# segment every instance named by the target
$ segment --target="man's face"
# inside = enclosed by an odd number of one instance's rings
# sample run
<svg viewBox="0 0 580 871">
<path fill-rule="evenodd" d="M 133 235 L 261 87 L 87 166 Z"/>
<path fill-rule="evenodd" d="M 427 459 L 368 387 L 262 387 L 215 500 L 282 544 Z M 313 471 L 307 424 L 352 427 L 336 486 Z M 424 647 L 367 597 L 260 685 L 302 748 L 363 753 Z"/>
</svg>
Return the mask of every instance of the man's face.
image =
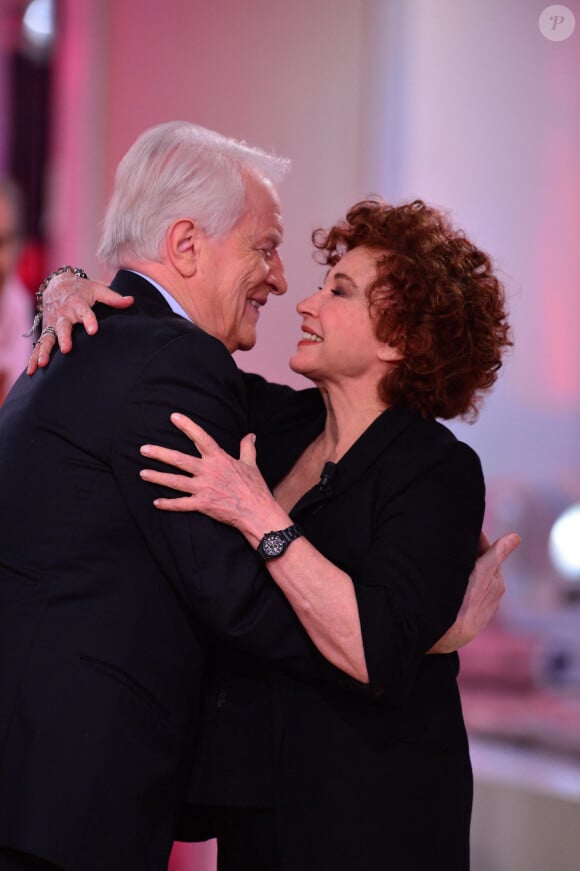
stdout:
<svg viewBox="0 0 580 871">
<path fill-rule="evenodd" d="M 199 247 L 199 257 L 195 296 L 197 301 L 203 301 L 203 311 L 195 318 L 201 327 L 222 341 L 230 351 L 251 349 L 256 341 L 256 329 L 260 307 L 265 305 L 270 293 L 280 295 L 286 292 L 287 286 L 282 262 L 277 249 L 281 242 L 283 229 L 278 196 L 272 185 L 251 176 L 247 183 L 246 210 L 236 225 L 224 236 L 217 240 L 204 236 Z"/>
<path fill-rule="evenodd" d="M 6 280 L 15 269 L 20 251 L 20 240 L 18 236 L 15 219 L 12 206 L 8 200 L 0 192 L 0 291 L 3 287 Z"/>
</svg>

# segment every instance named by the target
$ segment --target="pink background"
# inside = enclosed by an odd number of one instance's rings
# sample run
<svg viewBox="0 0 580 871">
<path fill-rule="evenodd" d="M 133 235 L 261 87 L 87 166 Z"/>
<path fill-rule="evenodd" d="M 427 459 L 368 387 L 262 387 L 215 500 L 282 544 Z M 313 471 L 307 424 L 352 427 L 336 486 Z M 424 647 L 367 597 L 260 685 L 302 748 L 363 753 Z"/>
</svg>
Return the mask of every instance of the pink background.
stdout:
<svg viewBox="0 0 580 871">
<path fill-rule="evenodd" d="M 293 160 L 293 171 L 281 189 L 287 236 L 283 248 L 290 288 L 285 298 L 272 300 L 261 318 L 258 348 L 238 358 L 240 365 L 295 384 L 302 383 L 285 365 L 298 337 L 295 303 L 319 284 L 321 271 L 311 260 L 310 231 L 343 215 L 348 205 L 374 191 L 396 201 L 417 197 L 450 210 L 471 237 L 493 254 L 507 282 L 516 346 L 477 425 L 453 427 L 482 457 L 489 488 L 488 533 L 493 536 L 514 527 L 524 535 L 524 543 L 507 572 L 509 587 L 504 613 L 551 612 L 560 604 L 561 589 L 546 556 L 548 529 L 562 507 L 580 499 L 580 145 L 580 0 L 567 0 L 578 24 L 569 40 L 552 43 L 541 34 L 537 21 L 547 2 L 530 0 L 210 0 L 61 0 L 54 95 L 53 159 L 47 179 L 50 264 L 76 263 L 95 276 L 104 275 L 94 259 L 102 213 L 118 160 L 143 128 L 180 117 L 277 151 Z M 214 846 L 177 849 L 171 871 L 212 869 Z M 2 121 L 7 94 L 4 52 L 0 56 L 0 169 L 4 160 L 7 131 Z M 1 0 L 3 14 L 20 3 Z"/>
</svg>

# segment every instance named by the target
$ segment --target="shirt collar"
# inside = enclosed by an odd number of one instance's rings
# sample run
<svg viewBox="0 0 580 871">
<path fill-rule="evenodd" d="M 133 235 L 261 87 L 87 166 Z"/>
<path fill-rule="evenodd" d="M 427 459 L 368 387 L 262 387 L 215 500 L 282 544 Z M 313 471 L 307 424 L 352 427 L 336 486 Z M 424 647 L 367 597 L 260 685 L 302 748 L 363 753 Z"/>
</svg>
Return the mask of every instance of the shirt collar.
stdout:
<svg viewBox="0 0 580 871">
<path fill-rule="evenodd" d="M 142 273 L 136 270 L 127 270 L 133 272 L 143 278 L 155 287 L 164 298 L 174 313 L 184 318 L 193 323 L 192 319 L 183 308 L 168 291 L 157 282 L 149 276 Z"/>
</svg>

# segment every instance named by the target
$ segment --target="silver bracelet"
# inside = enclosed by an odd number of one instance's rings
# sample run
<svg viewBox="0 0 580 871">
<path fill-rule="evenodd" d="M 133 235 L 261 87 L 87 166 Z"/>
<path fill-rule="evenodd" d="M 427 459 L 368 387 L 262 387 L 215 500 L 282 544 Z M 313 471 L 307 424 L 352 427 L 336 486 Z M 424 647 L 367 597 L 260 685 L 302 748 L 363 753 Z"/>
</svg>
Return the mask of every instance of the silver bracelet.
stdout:
<svg viewBox="0 0 580 871">
<path fill-rule="evenodd" d="M 31 328 L 23 334 L 26 338 L 31 337 L 38 328 L 42 320 L 43 308 L 43 294 L 51 280 L 57 276 L 68 272 L 79 278 L 88 279 L 86 272 L 81 268 L 68 265 L 64 265 L 49 274 L 43 281 L 36 292 L 36 313 Z"/>
</svg>

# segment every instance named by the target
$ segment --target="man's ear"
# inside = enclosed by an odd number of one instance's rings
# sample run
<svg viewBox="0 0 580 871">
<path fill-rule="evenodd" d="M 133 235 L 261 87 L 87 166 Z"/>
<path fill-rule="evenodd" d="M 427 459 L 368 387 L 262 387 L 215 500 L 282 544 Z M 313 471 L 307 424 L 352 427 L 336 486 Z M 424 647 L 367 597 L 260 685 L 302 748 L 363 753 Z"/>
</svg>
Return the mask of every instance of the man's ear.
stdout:
<svg viewBox="0 0 580 871">
<path fill-rule="evenodd" d="M 167 254 L 172 265 L 183 278 L 190 278 L 196 273 L 198 266 L 198 232 L 195 223 L 189 219 L 180 219 L 170 226 L 166 238 Z"/>
</svg>

